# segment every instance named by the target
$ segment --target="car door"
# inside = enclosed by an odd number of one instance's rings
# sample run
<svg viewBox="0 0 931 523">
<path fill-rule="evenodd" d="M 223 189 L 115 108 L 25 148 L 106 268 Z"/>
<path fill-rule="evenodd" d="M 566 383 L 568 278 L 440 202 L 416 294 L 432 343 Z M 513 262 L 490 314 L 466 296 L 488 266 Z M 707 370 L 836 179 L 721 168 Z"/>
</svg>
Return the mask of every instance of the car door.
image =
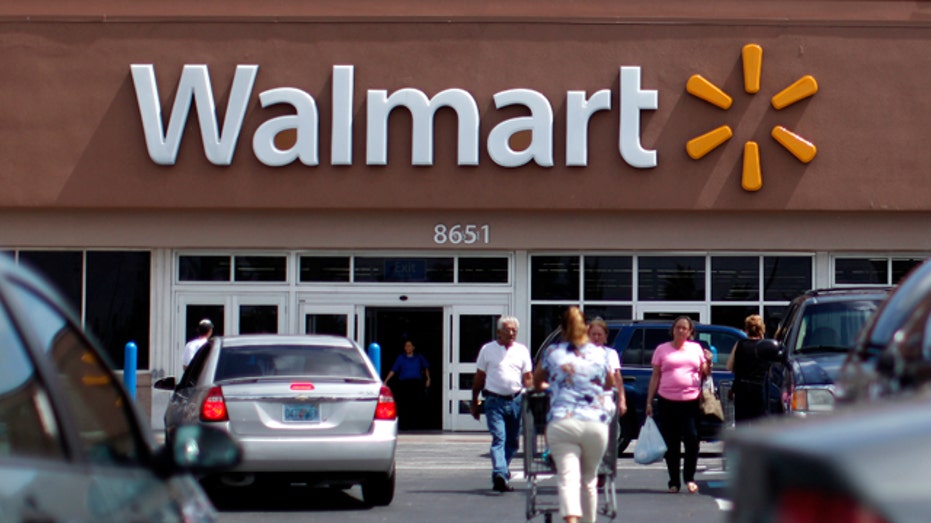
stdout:
<svg viewBox="0 0 931 523">
<path fill-rule="evenodd" d="M 781 414 L 786 412 L 786 403 L 791 378 L 790 368 L 786 361 L 780 360 L 771 363 L 764 382 L 764 403 L 767 414 Z M 798 335 L 799 318 L 804 308 L 802 299 L 797 298 L 790 305 L 774 336 L 775 340 L 783 345 L 786 352 L 795 345 Z"/>
<path fill-rule="evenodd" d="M 0 494 L 0 521 L 86 521 L 90 522 L 181 521 L 181 515 L 167 482 L 161 480 L 149 467 L 152 458 L 148 440 L 144 438 L 132 402 L 100 355 L 70 318 L 43 294 L 33 288 L 14 284 L 4 291 L 5 303 L 10 304 L 9 314 L 0 320 L 10 322 L 0 328 L 6 337 L 2 348 L 5 359 L 16 358 L 16 352 L 27 357 L 0 365 L 8 373 L 17 368 L 20 379 L 3 380 L 0 414 L 14 419 L 0 420 L 7 432 L 3 467 Z M 26 441 L 28 427 L 32 427 L 34 441 Z M 31 416 L 40 418 L 38 423 L 28 421 Z"/>
<path fill-rule="evenodd" d="M 86 481 L 67 458 L 67 449 L 58 420 L 52 411 L 49 393 L 18 330 L 3 306 L 0 310 L 0 485 L 0 521 L 55 521 L 67 516 L 80 520 L 87 520 L 89 515 L 80 499 L 71 499 L 76 492 L 86 491 Z M 58 495 L 48 496 L 49 491 Z"/>
<path fill-rule="evenodd" d="M 194 396 L 198 393 L 197 382 L 204 369 L 205 363 L 210 355 L 216 350 L 217 337 L 206 343 L 196 354 L 181 376 L 170 397 L 164 416 L 164 423 L 166 431 L 166 439 L 170 442 L 173 431 L 179 426 L 197 419 L 198 399 Z"/>
</svg>

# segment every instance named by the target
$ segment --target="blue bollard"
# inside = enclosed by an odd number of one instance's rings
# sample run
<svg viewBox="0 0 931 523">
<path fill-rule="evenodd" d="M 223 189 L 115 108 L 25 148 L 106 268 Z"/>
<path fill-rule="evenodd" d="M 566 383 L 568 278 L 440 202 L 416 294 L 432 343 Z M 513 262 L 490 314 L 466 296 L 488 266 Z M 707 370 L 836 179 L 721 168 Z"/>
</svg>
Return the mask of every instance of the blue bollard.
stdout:
<svg viewBox="0 0 931 523">
<path fill-rule="evenodd" d="M 378 375 L 381 376 L 381 364 L 380 366 L 381 356 L 380 358 L 381 349 L 380 344 L 372 342 L 374 343 L 370 343 L 367 349 L 368 355 L 374 366 Z"/>
<path fill-rule="evenodd" d="M 124 385 L 131 398 L 135 401 L 136 393 L 137 354 L 138 350 L 137 345 L 132 340 L 125 345 L 124 352 L 124 367 L 123 371 Z"/>
</svg>

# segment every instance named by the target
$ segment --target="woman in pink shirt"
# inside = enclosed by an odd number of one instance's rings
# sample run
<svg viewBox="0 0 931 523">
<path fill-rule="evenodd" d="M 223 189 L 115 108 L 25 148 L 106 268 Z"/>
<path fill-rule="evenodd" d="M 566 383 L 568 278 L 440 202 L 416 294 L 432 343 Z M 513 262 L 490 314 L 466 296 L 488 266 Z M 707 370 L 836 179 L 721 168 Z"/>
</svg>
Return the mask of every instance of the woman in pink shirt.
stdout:
<svg viewBox="0 0 931 523">
<path fill-rule="evenodd" d="M 702 378 L 710 373 L 711 352 L 690 339 L 695 331 L 692 320 L 686 316 L 680 316 L 674 321 L 671 334 L 674 340 L 658 345 L 652 358 L 653 369 L 647 396 L 646 415 L 653 416 L 653 399 L 657 398 L 657 415 L 655 420 L 668 448 L 665 458 L 669 477 L 668 488 L 673 493 L 680 491 L 680 443 L 685 446 L 684 459 L 682 469 L 682 477 L 689 493 L 698 493 L 698 486 L 694 481 L 699 451 L 698 423 L 700 416 L 699 398 L 701 391 Z"/>
</svg>

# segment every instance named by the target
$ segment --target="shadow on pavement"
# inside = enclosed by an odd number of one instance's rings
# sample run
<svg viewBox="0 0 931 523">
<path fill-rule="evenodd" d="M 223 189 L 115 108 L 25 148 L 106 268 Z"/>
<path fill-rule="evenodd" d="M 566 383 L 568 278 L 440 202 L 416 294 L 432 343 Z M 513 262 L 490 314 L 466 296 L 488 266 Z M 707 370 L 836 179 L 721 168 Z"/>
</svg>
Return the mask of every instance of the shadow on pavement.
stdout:
<svg viewBox="0 0 931 523">
<path fill-rule="evenodd" d="M 316 512 L 325 511 L 358 511 L 372 508 L 360 499 L 360 495 L 353 495 L 358 488 L 347 490 L 298 486 L 291 486 L 273 490 L 246 487 L 233 489 L 220 489 L 209 492 L 210 499 L 219 511 L 232 512 L 296 512 L 312 510 Z"/>
</svg>

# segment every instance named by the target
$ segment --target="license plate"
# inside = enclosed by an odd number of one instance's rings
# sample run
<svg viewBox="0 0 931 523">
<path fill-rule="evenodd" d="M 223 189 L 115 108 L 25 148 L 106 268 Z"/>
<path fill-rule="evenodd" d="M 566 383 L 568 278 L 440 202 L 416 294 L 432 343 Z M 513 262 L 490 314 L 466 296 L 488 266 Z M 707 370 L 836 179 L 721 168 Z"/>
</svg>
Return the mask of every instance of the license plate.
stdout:
<svg viewBox="0 0 931 523">
<path fill-rule="evenodd" d="M 312 403 L 305 404 L 284 404 L 283 419 L 286 422 L 320 422 L 319 405 Z"/>
</svg>

